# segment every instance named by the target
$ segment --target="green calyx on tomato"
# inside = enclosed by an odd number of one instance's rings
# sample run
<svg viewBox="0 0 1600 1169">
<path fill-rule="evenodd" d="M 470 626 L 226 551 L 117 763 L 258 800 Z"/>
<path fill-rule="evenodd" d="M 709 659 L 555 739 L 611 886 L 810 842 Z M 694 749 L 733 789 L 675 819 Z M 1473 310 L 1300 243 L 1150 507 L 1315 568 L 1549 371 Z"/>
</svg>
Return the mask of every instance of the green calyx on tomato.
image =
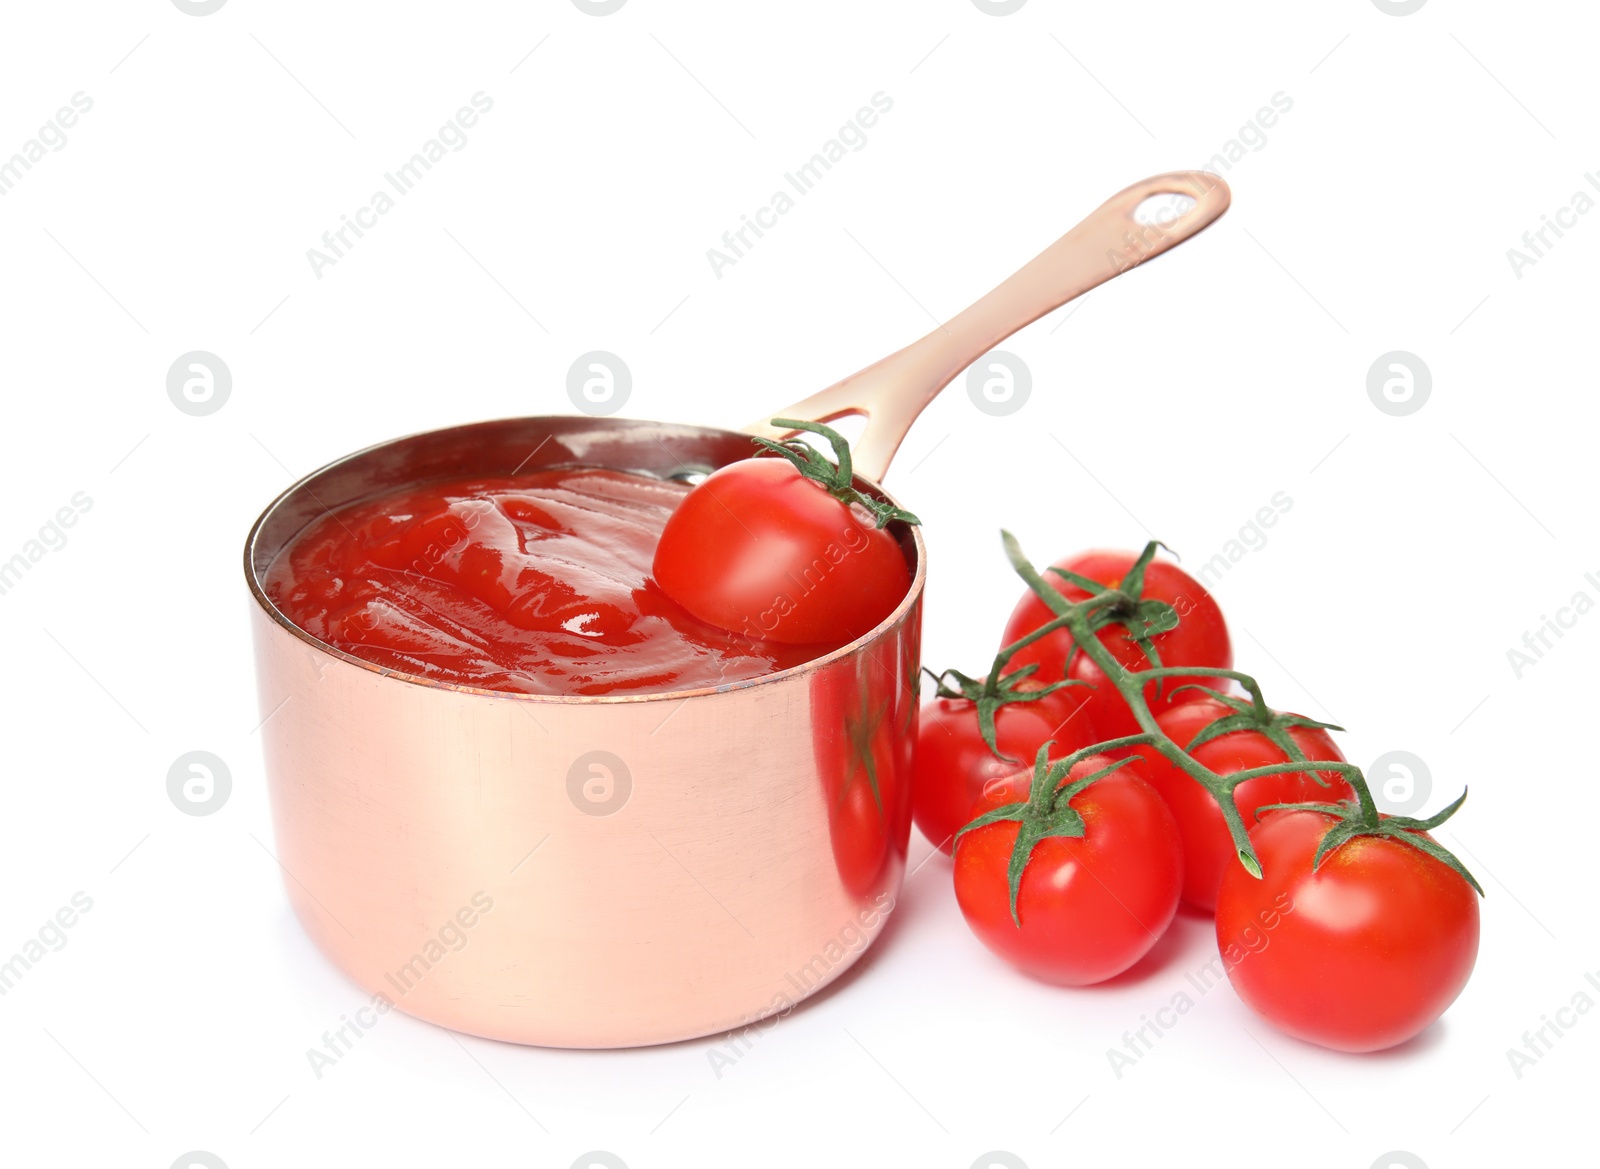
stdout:
<svg viewBox="0 0 1600 1169">
<path fill-rule="evenodd" d="M 915 560 L 903 531 L 889 521 L 915 522 L 916 517 L 853 486 L 848 443 L 824 425 L 796 422 L 791 425 L 828 436 L 842 460 L 837 465 L 802 442 L 768 443 L 714 471 L 680 499 L 660 532 L 651 565 L 655 585 L 691 617 L 758 642 L 813 645 L 819 654 L 861 637 L 891 617 L 910 591 Z M 763 457 L 765 449 L 777 450 L 783 458 Z"/>
<path fill-rule="evenodd" d="M 1003 658 L 1063 628 L 1074 641 L 1073 654 L 1082 653 L 1095 663 L 1122 697 L 1142 733 L 1135 741 L 1149 744 L 1172 763 L 1204 786 L 1219 806 L 1239 860 L 1250 874 L 1259 878 L 1261 870 L 1245 824 L 1231 796 L 1239 778 L 1219 776 L 1192 759 L 1159 728 L 1143 690 L 1148 683 L 1169 677 L 1191 676 L 1245 678 L 1237 672 L 1213 667 L 1157 667 L 1144 671 L 1125 670 L 1096 635 L 1096 615 L 1101 609 L 1114 606 L 1126 609 L 1137 601 L 1129 594 L 1084 578 L 1073 582 L 1090 594 L 1083 601 L 1071 602 L 1038 572 L 1012 533 L 1002 529 L 1002 544 L 1016 573 L 1054 616 L 1001 652 Z M 1143 573 L 1160 544 L 1152 541 L 1121 583 L 1132 577 L 1135 587 L 1142 588 Z M 1173 628 L 1177 627 L 1177 613 L 1172 609 Z M 1071 574 L 1053 570 L 1070 581 Z"/>
<path fill-rule="evenodd" d="M 1356 802 L 1273 804 L 1256 809 L 1256 818 L 1268 810 L 1316 810 L 1338 819 L 1319 846 L 1316 861 L 1357 836 L 1381 836 L 1401 841 L 1447 864 L 1482 895 L 1482 887 L 1452 854 L 1421 834 L 1446 821 L 1464 802 L 1466 794 L 1428 820 L 1380 816 L 1360 768 L 1340 760 L 1307 761 L 1293 742 L 1277 742 L 1291 761 L 1220 774 L 1203 765 L 1166 734 L 1152 713 L 1144 691 L 1148 684 L 1169 678 L 1203 676 L 1229 678 L 1249 690 L 1250 703 L 1198 686 L 1234 710 L 1200 732 L 1188 747 L 1241 728 L 1227 725 L 1236 717 L 1266 734 L 1266 726 L 1286 734 L 1292 725 L 1334 729 L 1291 715 L 1276 715 L 1269 708 L 1255 679 L 1238 671 L 1207 666 L 1162 668 L 1152 655 L 1152 669 L 1133 672 L 1121 667 L 1095 635 L 1099 610 L 1138 606 L 1136 590 L 1142 586 L 1142 571 L 1160 545 L 1153 541 L 1117 589 L 1055 569 L 1051 569 L 1091 595 L 1076 603 L 1069 601 L 1039 573 L 1010 532 L 1002 530 L 1003 546 L 1016 572 L 1054 615 L 1049 621 L 1001 652 L 997 666 L 1017 649 L 1062 628 L 1074 639 L 1074 649 L 1093 660 L 1122 696 L 1142 733 L 1086 749 L 1099 753 L 1146 743 L 1207 790 L 1219 807 L 1241 864 L 1252 877 L 1261 878 L 1261 865 L 1233 795 L 1236 788 L 1252 779 L 1289 772 L 1328 773 L 1341 775 L 1356 794 Z M 1123 592 L 1130 577 L 1134 592 Z M 1172 628 L 1177 625 L 1177 613 L 1172 611 Z"/>
<path fill-rule="evenodd" d="M 853 486 L 853 464 L 848 442 L 842 435 L 824 424 L 792 419 L 772 419 L 772 425 L 783 429 L 804 431 L 824 437 L 832 447 L 835 458 L 831 461 L 821 452 L 804 441 L 793 439 L 777 442 L 758 438 L 754 440 L 761 447 L 790 461 L 801 475 L 822 485 L 828 492 L 845 505 L 859 504 L 873 516 L 878 530 L 895 520 L 918 526 L 921 521 L 912 513 L 866 495 Z"/>
<path fill-rule="evenodd" d="M 1077 573 L 1053 566 L 1046 570 L 1066 580 L 1094 597 L 1107 595 L 1111 602 L 1091 609 L 1089 629 L 1096 632 L 1112 625 L 1120 625 L 1153 665 L 1158 667 L 1162 664 L 1152 638 L 1176 628 L 1179 622 L 1178 613 L 1172 605 L 1158 599 L 1142 597 L 1146 572 L 1158 550 L 1166 546 L 1157 541 L 1150 541 L 1117 586 L 1113 588 Z M 1067 666 L 1082 647 L 1074 647 L 1067 659 Z"/>
<path fill-rule="evenodd" d="M 937 674 L 927 669 L 922 670 L 935 682 L 937 698 L 964 699 L 973 703 L 982 740 L 995 757 L 1005 762 L 1018 762 L 1017 757 L 1004 754 L 997 744 L 996 713 L 1003 705 L 1038 701 L 1068 686 L 1087 684 L 1074 680 L 1063 680 L 1047 685 L 1022 686 L 1039 668 L 1035 662 L 1010 673 L 1002 673 L 998 666 L 982 679 L 975 679 L 957 670 L 949 669 Z"/>
<path fill-rule="evenodd" d="M 1077 762 L 1108 750 L 1131 744 L 1128 740 L 1117 740 L 1081 750 L 1053 763 L 1049 759 L 1053 739 L 1041 745 L 1035 759 L 1028 800 L 1007 804 L 978 816 L 956 834 L 956 847 L 965 834 L 997 822 L 1015 821 L 1020 827 L 1008 866 L 1009 902 L 1013 925 L 1021 927 L 1017 904 L 1022 878 L 1035 848 L 1042 840 L 1053 837 L 1083 837 L 1087 829 L 1082 816 L 1069 802 L 1087 787 L 1133 762 L 1129 759 L 1120 759 L 1064 786 L 1058 786 Z M 1134 741 L 1145 741 L 1145 736 L 1135 736 Z"/>
<path fill-rule="evenodd" d="M 1256 819 L 1260 819 L 1263 813 L 1274 811 L 1315 811 L 1335 818 L 1336 822 L 1322 838 L 1312 860 L 1312 872 L 1317 871 L 1326 857 L 1351 840 L 1360 837 L 1382 837 L 1408 845 L 1440 861 L 1458 874 L 1481 896 L 1487 895 L 1479 883 L 1456 856 L 1428 836 L 1422 835 L 1444 824 L 1462 807 L 1467 796 L 1465 789 L 1454 802 L 1428 818 L 1380 815 L 1365 784 L 1351 781 L 1357 793 L 1356 801 L 1331 804 L 1315 802 L 1271 804 L 1256 809 Z"/>
<path fill-rule="evenodd" d="M 1233 713 L 1219 717 L 1196 734 L 1185 747 L 1190 752 L 1207 742 L 1236 731 L 1255 731 L 1277 746 L 1289 760 L 1304 761 L 1304 754 L 1288 732 L 1295 728 L 1344 732 L 1343 727 L 1294 714 L 1275 711 L 1267 705 L 1258 684 L 1253 679 L 1244 678 L 1251 695 L 1248 700 L 1198 684 L 1185 684 L 1174 689 L 1173 696 L 1185 690 L 1197 690 L 1229 708 Z M 1327 787 L 1327 782 L 1313 771 L 1313 778 Z"/>
</svg>

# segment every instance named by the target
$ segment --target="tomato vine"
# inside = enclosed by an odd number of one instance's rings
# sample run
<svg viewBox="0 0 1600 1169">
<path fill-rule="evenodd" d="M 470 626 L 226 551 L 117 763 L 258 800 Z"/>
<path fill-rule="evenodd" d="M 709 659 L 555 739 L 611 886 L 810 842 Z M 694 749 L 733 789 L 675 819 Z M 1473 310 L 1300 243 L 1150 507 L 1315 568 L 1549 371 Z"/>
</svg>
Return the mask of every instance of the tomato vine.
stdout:
<svg viewBox="0 0 1600 1169">
<path fill-rule="evenodd" d="M 936 698 L 965 699 L 973 704 L 982 740 L 993 754 L 1004 762 L 1018 762 L 1015 757 L 1005 755 L 998 747 L 997 738 L 996 713 L 1002 706 L 1015 703 L 1036 702 L 1069 686 L 1084 686 L 1088 684 L 1077 680 L 1062 680 L 1046 685 L 1024 686 L 1040 667 L 1033 662 L 1007 674 L 995 669 L 981 679 L 975 679 L 955 669 L 948 669 L 940 673 L 924 668 L 922 672 L 934 681 Z"/>
<path fill-rule="evenodd" d="M 987 677 L 1005 679 L 1005 667 L 1019 651 L 1058 630 L 1067 630 L 1077 651 L 1090 657 L 1123 698 L 1142 732 L 1090 746 L 1052 765 L 1046 762 L 1049 743 L 1040 752 L 1028 801 L 992 811 L 969 824 L 963 832 L 1001 819 L 1022 823 L 1010 869 L 1013 912 L 1022 873 L 1035 844 L 1046 836 L 1082 831 L 1066 813 L 1067 790 L 1055 786 L 1073 764 L 1094 754 L 1147 744 L 1205 789 L 1220 808 L 1239 862 L 1254 877 L 1261 878 L 1261 866 L 1233 793 L 1241 784 L 1262 776 L 1301 771 L 1327 787 L 1323 773 L 1340 774 L 1356 794 L 1355 801 L 1270 805 L 1255 809 L 1255 814 L 1289 808 L 1319 811 L 1335 819 L 1316 852 L 1314 867 L 1347 842 L 1363 835 L 1400 841 L 1448 865 L 1482 895 L 1482 887 L 1452 853 L 1421 833 L 1440 826 L 1462 806 L 1466 793 L 1429 819 L 1380 815 L 1360 767 L 1339 760 L 1308 760 L 1287 732 L 1294 726 L 1341 729 L 1295 716 L 1277 714 L 1267 705 L 1258 681 L 1243 672 L 1211 666 L 1162 667 L 1150 639 L 1176 626 L 1180 616 L 1169 605 L 1140 597 L 1143 572 L 1162 545 L 1152 540 L 1117 588 L 1056 568 L 1048 569 L 1090 595 L 1072 603 L 1031 564 L 1013 534 L 1002 530 L 1004 548 L 1013 568 L 1054 617 L 999 651 Z M 1178 678 L 1229 678 L 1247 692 L 1249 701 L 1189 681 L 1178 688 L 1198 688 L 1219 699 L 1230 710 L 1203 731 L 1190 746 L 1239 729 L 1259 729 L 1284 752 L 1288 762 L 1245 769 L 1224 776 L 1204 766 L 1161 729 L 1146 699 L 1146 689 Z M 1153 664 L 1146 670 L 1127 670 L 1102 643 L 1098 632 L 1114 624 L 1121 625 Z M 1093 779 L 1071 784 L 1072 795 Z"/>
</svg>

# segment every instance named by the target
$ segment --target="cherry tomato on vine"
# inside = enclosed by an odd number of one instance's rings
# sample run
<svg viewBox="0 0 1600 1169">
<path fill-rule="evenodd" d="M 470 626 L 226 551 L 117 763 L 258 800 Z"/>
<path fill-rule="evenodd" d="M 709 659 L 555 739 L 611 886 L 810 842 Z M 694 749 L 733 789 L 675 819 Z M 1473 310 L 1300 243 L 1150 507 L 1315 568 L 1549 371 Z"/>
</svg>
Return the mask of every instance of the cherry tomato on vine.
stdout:
<svg viewBox="0 0 1600 1169">
<path fill-rule="evenodd" d="M 1172 811 L 1184 844 L 1184 901 L 1197 908 L 1212 912 L 1225 871 L 1238 865 L 1234 844 L 1216 800 L 1197 782 L 1151 746 L 1132 748 L 1146 761 L 1148 778 Z M 1193 740 L 1218 720 L 1238 716 L 1251 705 L 1239 699 L 1237 707 L 1191 690 L 1175 697 L 1188 700 L 1160 711 L 1155 718 L 1160 729 L 1199 764 L 1222 776 L 1252 768 L 1287 762 L 1289 755 L 1260 729 L 1233 730 L 1190 747 Z M 1323 787 L 1311 773 L 1291 772 L 1249 779 L 1234 789 L 1234 800 L 1247 826 L 1255 823 L 1255 810 L 1267 804 L 1321 801 L 1332 803 L 1353 797 L 1353 791 L 1337 772 L 1317 772 L 1327 783 Z M 1295 716 L 1264 712 L 1277 723 L 1271 733 L 1286 735 L 1308 760 L 1344 761 L 1344 757 L 1325 730 Z"/>
<path fill-rule="evenodd" d="M 832 441 L 839 460 L 837 466 L 804 442 L 762 444 L 785 458 L 751 458 L 724 466 L 687 494 L 665 524 L 653 559 L 653 577 L 666 594 L 700 620 L 755 638 L 781 642 L 843 644 L 868 632 L 892 613 L 911 587 L 907 559 L 895 537 L 883 528 L 891 519 L 914 524 L 917 518 L 853 488 L 847 444 L 841 436 L 821 425 L 776 419 L 775 424 L 822 433 Z"/>
<path fill-rule="evenodd" d="M 1173 920 L 1181 885 L 1181 844 L 1170 812 L 1152 787 L 1139 776 L 1140 760 L 1124 760 L 1119 769 L 1072 793 L 1079 782 L 1119 762 L 1100 755 L 1087 757 L 1067 771 L 1056 764 L 1049 772 L 1041 750 L 1033 776 L 1023 773 L 990 785 L 970 809 L 973 820 L 1011 808 L 1020 819 L 998 819 L 964 831 L 957 841 L 953 877 L 959 905 L 970 927 L 989 949 L 1030 976 L 1061 985 L 1089 985 L 1115 976 L 1142 958 Z M 1012 857 L 1023 834 L 1035 841 L 1015 887 L 1010 880 Z"/>
<path fill-rule="evenodd" d="M 1366 1052 L 1395 1046 L 1422 1032 L 1453 1002 L 1471 975 L 1479 943 L 1478 899 L 1463 872 L 1393 835 L 1355 835 L 1325 854 L 1314 872 L 1313 859 L 1324 837 L 1340 820 L 1318 811 L 1286 810 L 1268 815 L 1250 834 L 1264 875 L 1258 880 L 1236 864 L 1223 876 L 1216 907 L 1217 941 L 1232 984 L 1243 1001 L 1279 1029 L 1297 1038 L 1341 1051 Z"/>
<path fill-rule="evenodd" d="M 1048 740 L 1056 741 L 1055 753 L 1064 756 L 1100 740 L 1084 708 L 1084 689 L 1071 687 L 1033 700 L 1008 702 L 994 710 L 995 744 L 1009 760 L 997 757 L 983 739 L 976 701 L 963 697 L 938 697 L 923 706 L 916 744 L 913 771 L 913 816 L 924 837 L 950 855 L 954 850 L 954 836 L 971 818 L 970 809 L 988 784 L 1031 767 L 1037 749 Z M 1038 689 L 1040 684 L 1029 681 L 1019 687 L 1025 691 Z"/>
<path fill-rule="evenodd" d="M 1169 603 L 1179 618 L 1176 627 L 1150 638 L 1163 666 L 1210 666 L 1226 669 L 1232 666 L 1231 642 L 1221 610 L 1207 590 L 1181 569 L 1168 561 L 1152 560 L 1144 573 L 1141 598 Z M 1070 634 L 1062 628 L 1018 652 L 1009 663 L 1012 668 L 1038 662 L 1037 680 L 1051 682 L 1066 676 L 1092 685 L 1089 712 L 1099 732 L 1108 739 L 1139 733 L 1137 722 L 1120 693 L 1088 655 L 1074 650 Z M 1054 566 L 1110 587 L 1119 587 L 1140 556 L 1132 552 L 1091 551 L 1058 561 Z M 1018 602 L 1005 628 L 1003 644 L 1009 645 L 1049 621 L 1054 615 L 1031 590 Z M 1122 667 L 1132 672 L 1149 668 L 1151 663 L 1124 626 L 1113 624 L 1098 631 L 1098 639 Z M 1156 712 L 1171 701 L 1171 693 L 1185 680 L 1217 686 L 1218 680 L 1198 677 L 1165 682 L 1159 696 L 1154 682 L 1145 688 L 1146 703 Z M 1048 571 L 1044 576 L 1070 602 L 1082 601 L 1091 594 Z M 1063 671 L 1070 654 L 1071 665 Z"/>
</svg>

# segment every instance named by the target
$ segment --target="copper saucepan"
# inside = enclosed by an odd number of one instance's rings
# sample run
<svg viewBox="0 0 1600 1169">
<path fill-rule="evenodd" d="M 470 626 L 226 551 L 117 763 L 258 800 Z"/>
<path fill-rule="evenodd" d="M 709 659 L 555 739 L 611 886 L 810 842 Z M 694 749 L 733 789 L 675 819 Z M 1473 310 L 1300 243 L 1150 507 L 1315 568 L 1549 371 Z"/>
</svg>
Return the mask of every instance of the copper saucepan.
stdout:
<svg viewBox="0 0 1600 1169">
<path fill-rule="evenodd" d="M 915 528 L 896 531 L 914 580 L 902 604 L 872 632 L 816 661 L 751 680 L 682 692 L 586 697 L 508 693 L 440 683 L 385 670 L 333 648 L 295 626 L 267 599 L 262 580 L 275 555 L 309 522 L 338 507 L 403 484 L 578 462 L 669 476 L 749 457 L 752 435 L 777 436 L 769 418 L 868 418 L 855 450 L 860 488 L 873 493 L 916 415 L 961 370 L 1020 327 L 1207 227 L 1228 208 L 1228 187 L 1203 171 L 1158 175 L 1120 192 L 981 300 L 918 342 L 741 432 L 642 421 L 565 416 L 490 421 L 393 440 L 338 460 L 288 488 L 256 521 L 246 546 L 265 758 L 278 855 L 291 904 L 313 941 L 375 1001 L 456 1030 L 528 1044 L 580 1047 L 638 1046 L 724 1032 L 785 1011 L 850 967 L 881 929 L 901 885 L 907 847 L 925 547 Z M 1142 223 L 1135 209 L 1163 194 L 1195 200 L 1189 210 Z M 879 796 L 863 800 L 869 770 Z"/>
</svg>

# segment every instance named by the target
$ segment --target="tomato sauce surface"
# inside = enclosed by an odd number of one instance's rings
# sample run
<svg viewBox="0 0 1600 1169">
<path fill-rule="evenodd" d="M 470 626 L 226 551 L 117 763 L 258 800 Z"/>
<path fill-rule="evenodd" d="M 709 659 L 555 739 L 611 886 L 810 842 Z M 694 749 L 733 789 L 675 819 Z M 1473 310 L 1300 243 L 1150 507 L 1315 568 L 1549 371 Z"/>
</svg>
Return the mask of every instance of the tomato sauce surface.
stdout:
<svg viewBox="0 0 1600 1169">
<path fill-rule="evenodd" d="M 557 468 L 506 478 L 452 480 L 410 486 L 343 507 L 306 526 L 269 567 L 266 595 L 291 622 L 330 645 L 380 667 L 437 681 L 512 692 L 583 695 L 662 692 L 746 680 L 803 663 L 838 647 L 759 641 L 700 622 L 667 597 L 649 576 L 655 547 L 665 521 L 690 488 L 675 482 L 598 468 Z"/>
</svg>

